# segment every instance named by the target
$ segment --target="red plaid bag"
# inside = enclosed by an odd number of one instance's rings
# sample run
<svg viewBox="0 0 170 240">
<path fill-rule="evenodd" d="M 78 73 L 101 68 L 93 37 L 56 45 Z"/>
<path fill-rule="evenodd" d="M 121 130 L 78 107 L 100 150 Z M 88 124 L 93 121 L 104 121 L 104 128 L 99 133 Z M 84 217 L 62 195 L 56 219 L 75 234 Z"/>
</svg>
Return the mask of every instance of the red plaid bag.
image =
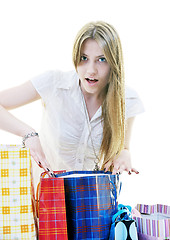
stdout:
<svg viewBox="0 0 170 240">
<path fill-rule="evenodd" d="M 61 178 L 56 181 L 55 180 L 57 179 L 53 178 L 45 178 L 46 174 L 42 173 L 40 178 L 39 197 L 39 240 L 68 240 L 67 233 L 66 211 L 65 200 L 64 183 L 64 179 Z"/>
</svg>

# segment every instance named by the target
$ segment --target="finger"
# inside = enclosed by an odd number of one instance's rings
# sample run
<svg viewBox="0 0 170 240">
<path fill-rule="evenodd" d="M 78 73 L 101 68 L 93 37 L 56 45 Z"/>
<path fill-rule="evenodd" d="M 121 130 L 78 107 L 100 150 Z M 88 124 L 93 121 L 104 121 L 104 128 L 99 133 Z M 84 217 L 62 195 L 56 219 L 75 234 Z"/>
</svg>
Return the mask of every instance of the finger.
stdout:
<svg viewBox="0 0 170 240">
<path fill-rule="evenodd" d="M 35 161 L 38 165 L 39 167 L 43 168 L 46 173 L 47 173 L 49 177 L 55 177 L 55 175 L 50 166 L 45 159 L 43 161 L 42 157 L 40 161 L 40 157 L 36 154 L 34 153 L 36 152 L 31 151 L 31 153 L 30 151 L 31 155 Z"/>
<path fill-rule="evenodd" d="M 133 169 L 132 167 L 131 172 L 135 172 L 133 173 L 139 174 L 139 171 L 134 168 Z"/>
<path fill-rule="evenodd" d="M 139 170 L 138 172 L 135 168 L 126 168 L 125 171 L 127 171 L 130 176 L 132 173 L 133 172 L 137 174 L 139 174 Z"/>
<path fill-rule="evenodd" d="M 38 164 L 40 168 L 42 168 L 42 164 L 39 160 Z"/>
<path fill-rule="evenodd" d="M 55 177 L 55 175 L 53 171 L 52 170 L 51 166 L 44 160 L 40 162 L 42 162 L 42 167 L 46 173 L 47 173 L 49 177 Z"/>
<path fill-rule="evenodd" d="M 124 168 L 120 167 L 119 170 L 119 174 L 122 174 L 124 170 Z"/>
<path fill-rule="evenodd" d="M 37 163 L 38 166 L 42 168 L 42 164 L 39 159 L 35 153 L 30 151 L 31 155 L 36 163 Z"/>
<path fill-rule="evenodd" d="M 121 171 L 121 174 L 124 170 L 124 165 L 122 164 L 121 166 L 119 163 L 115 163 L 113 169 L 112 173 L 115 174 L 120 174 Z"/>
<path fill-rule="evenodd" d="M 104 166 L 105 172 L 107 172 L 113 164 L 113 161 L 111 160 L 107 162 Z"/>
<path fill-rule="evenodd" d="M 113 175 L 119 174 L 120 167 L 118 166 L 114 166 L 112 172 Z"/>
<path fill-rule="evenodd" d="M 131 168 L 129 167 L 124 170 L 127 172 L 130 176 L 132 172 L 131 173 Z"/>
<path fill-rule="evenodd" d="M 51 168 L 45 167 L 44 169 L 46 173 L 47 173 L 49 177 L 55 177 L 55 175 L 53 171 L 51 170 L 49 169 Z"/>
</svg>

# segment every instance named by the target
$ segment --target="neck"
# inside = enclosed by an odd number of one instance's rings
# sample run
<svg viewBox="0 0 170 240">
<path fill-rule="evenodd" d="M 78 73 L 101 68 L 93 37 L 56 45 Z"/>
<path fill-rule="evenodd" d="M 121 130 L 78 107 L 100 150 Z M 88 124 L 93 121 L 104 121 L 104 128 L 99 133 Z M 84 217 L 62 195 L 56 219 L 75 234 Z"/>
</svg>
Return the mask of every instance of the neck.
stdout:
<svg viewBox="0 0 170 240">
<path fill-rule="evenodd" d="M 88 114 L 88 115 L 90 121 L 100 107 L 101 106 L 102 106 L 104 99 L 104 97 L 99 96 L 101 97 L 94 95 L 96 94 L 88 94 L 85 90 L 84 92 L 82 88 L 81 91 L 81 93 L 84 98 L 85 103 Z M 81 86 L 80 87 L 81 89 Z M 85 109 L 85 106 L 84 107 Z"/>
<path fill-rule="evenodd" d="M 80 88 L 81 90 L 85 100 L 89 102 L 96 102 L 100 104 L 101 106 L 106 96 L 107 92 L 107 87 L 101 92 L 99 94 L 91 93 L 86 92 L 84 88 L 83 89 L 83 85 L 82 87 L 80 82 Z"/>
</svg>

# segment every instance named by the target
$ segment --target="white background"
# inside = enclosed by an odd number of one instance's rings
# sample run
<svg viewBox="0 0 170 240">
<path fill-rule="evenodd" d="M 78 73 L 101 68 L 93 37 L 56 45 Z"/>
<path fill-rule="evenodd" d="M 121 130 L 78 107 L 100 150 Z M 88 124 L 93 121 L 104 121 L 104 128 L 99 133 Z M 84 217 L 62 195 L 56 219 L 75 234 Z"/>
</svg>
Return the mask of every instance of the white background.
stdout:
<svg viewBox="0 0 170 240">
<path fill-rule="evenodd" d="M 122 204 L 129 204 L 134 206 L 138 203 L 152 204 L 161 203 L 170 205 L 169 174 L 170 122 L 169 108 L 170 98 L 169 86 L 170 76 L 169 66 L 170 52 L 170 27 L 169 0 L 141 0 L 110 0 L 101 1 L 99 0 L 88 0 L 84 1 L 78 0 L 64 0 L 60 1 L 56 0 L 0 0 L 0 90 L 11 87 L 24 82 L 29 79 L 47 70 L 53 69 L 70 70 L 73 68 L 72 61 L 72 48 L 74 39 L 77 32 L 84 24 L 90 21 L 101 20 L 111 23 L 117 30 L 121 38 L 124 55 L 126 84 L 132 87 L 137 91 L 143 102 L 145 107 L 145 113 L 136 117 L 133 130 L 131 144 L 131 151 L 133 166 L 139 170 L 140 174 L 128 176 L 126 173 L 122 174 L 123 185 L 119 200 Z M 41 118 L 41 105 L 40 101 L 22 108 L 12 111 L 15 115 L 35 128 L 39 130 Z M 8 133 L 0 131 L 0 143 L 21 143 L 21 139 Z"/>
</svg>

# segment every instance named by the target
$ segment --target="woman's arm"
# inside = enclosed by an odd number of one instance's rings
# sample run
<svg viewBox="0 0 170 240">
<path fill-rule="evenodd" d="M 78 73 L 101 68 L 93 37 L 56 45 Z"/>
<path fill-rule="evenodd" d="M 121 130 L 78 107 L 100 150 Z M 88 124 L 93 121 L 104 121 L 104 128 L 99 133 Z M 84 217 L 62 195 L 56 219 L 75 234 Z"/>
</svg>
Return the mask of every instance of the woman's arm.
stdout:
<svg viewBox="0 0 170 240">
<path fill-rule="evenodd" d="M 15 109 L 16 108 L 32 102 L 36 100 L 40 99 L 40 97 L 30 81 L 27 82 L 19 86 L 0 92 L 0 129 L 7 131 L 14 134 L 22 137 L 30 132 L 35 131 L 34 129 L 16 118 L 9 112 L 7 110 Z"/>
<path fill-rule="evenodd" d="M 18 119 L 7 110 L 9 110 L 22 106 L 37 100 L 41 98 L 40 97 L 38 93 L 35 89 L 30 81 L 27 82 L 17 87 L 16 87 L 0 92 L 0 129 L 22 137 L 30 133 L 35 132 L 35 129 L 28 125 Z M 44 169 L 49 175 L 52 174 L 51 168 L 47 161 L 46 161 L 44 153 L 41 146 L 39 138 L 36 136 L 37 137 L 32 137 L 27 139 L 25 143 L 26 147 L 30 148 L 30 153 L 39 166 L 44 168 Z"/>
<path fill-rule="evenodd" d="M 133 123 L 134 121 L 134 117 L 126 120 L 125 138 L 124 145 L 124 149 L 120 152 L 119 156 L 112 159 L 105 164 L 105 171 L 108 171 L 111 165 L 112 167 L 113 165 L 113 171 L 112 169 L 113 174 L 120 173 L 124 172 L 122 171 L 126 171 L 130 174 L 132 173 L 130 172 L 135 172 L 136 174 L 140 173 L 134 168 L 132 168 L 130 152 L 129 153 L 130 141 L 131 136 Z"/>
</svg>

